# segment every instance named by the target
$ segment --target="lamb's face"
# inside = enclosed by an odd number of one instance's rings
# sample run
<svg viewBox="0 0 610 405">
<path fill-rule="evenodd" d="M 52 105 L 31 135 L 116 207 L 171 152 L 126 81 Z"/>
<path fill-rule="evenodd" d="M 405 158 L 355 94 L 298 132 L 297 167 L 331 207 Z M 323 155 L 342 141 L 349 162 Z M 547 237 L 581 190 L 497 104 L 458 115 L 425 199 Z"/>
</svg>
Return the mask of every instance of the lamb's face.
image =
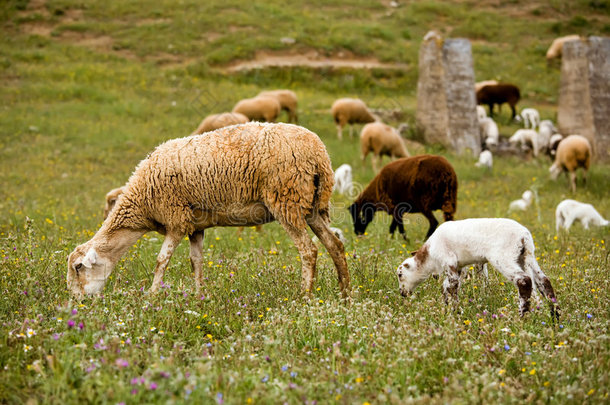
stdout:
<svg viewBox="0 0 610 405">
<path fill-rule="evenodd" d="M 102 291 L 108 277 L 112 270 L 112 265 L 97 253 L 95 249 L 88 244 L 84 244 L 77 247 L 68 258 L 67 285 L 72 294 L 78 297 L 81 297 L 86 294 L 95 294 Z"/>
<path fill-rule="evenodd" d="M 415 257 L 410 257 L 404 261 L 397 269 L 397 274 L 399 285 L 399 290 L 401 295 L 405 297 L 409 296 L 413 291 L 424 279 L 421 277 Z"/>
</svg>

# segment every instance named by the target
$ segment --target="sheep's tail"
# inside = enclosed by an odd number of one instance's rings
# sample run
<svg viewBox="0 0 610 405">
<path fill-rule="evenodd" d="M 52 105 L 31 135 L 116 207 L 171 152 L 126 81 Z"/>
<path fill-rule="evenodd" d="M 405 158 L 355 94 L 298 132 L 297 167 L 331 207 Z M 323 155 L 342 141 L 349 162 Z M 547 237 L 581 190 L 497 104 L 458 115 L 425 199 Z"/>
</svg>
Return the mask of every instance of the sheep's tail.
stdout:
<svg viewBox="0 0 610 405">
<path fill-rule="evenodd" d="M 530 276 L 535 286 L 542 295 L 549 300 L 549 304 L 551 312 L 551 316 L 554 320 L 559 318 L 559 306 L 558 306 L 554 290 L 550 281 L 548 278 L 540 268 L 536 260 L 534 251 L 535 251 L 533 240 L 529 237 L 527 238 L 523 237 L 522 240 L 522 251 L 519 259 L 523 260 L 523 265 L 524 269 Z"/>
<path fill-rule="evenodd" d="M 330 200 L 334 184 L 334 177 L 332 169 L 329 164 L 323 163 L 317 164 L 316 171 L 312 178 L 314 190 L 312 205 L 313 211 L 322 214 L 322 216 L 330 216 Z"/>
</svg>

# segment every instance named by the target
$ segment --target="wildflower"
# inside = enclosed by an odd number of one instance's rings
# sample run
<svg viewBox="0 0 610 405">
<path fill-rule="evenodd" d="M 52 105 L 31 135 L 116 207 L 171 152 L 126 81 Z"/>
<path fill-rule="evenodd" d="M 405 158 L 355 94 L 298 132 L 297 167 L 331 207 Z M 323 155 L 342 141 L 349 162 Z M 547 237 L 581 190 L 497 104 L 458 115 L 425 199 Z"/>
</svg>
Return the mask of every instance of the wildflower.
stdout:
<svg viewBox="0 0 610 405">
<path fill-rule="evenodd" d="M 365 380 L 361 377 L 357 377 L 355 380 L 356 383 L 360 383 L 364 381 Z"/>
<path fill-rule="evenodd" d="M 75 321 L 71 319 L 67 322 L 68 329 L 69 328 L 71 328 L 75 326 Z"/>
<path fill-rule="evenodd" d="M 467 326 L 471 324 L 471 321 L 469 320 L 464 320 L 464 324 Z"/>
<path fill-rule="evenodd" d="M 28 328 L 26 332 L 27 337 L 29 338 L 36 335 L 36 334 L 35 330 L 34 330 L 30 328 Z"/>
<path fill-rule="evenodd" d="M 24 352 L 27 352 L 32 349 L 32 346 L 26 345 L 24 344 L 23 346 Z"/>
<path fill-rule="evenodd" d="M 502 369 L 500 370 L 499 370 L 498 374 L 501 375 L 502 375 L 507 371 L 503 369 Z"/>
<path fill-rule="evenodd" d="M 511 350 L 510 349 L 510 346 L 507 344 L 504 345 L 504 350 L 507 351 Z"/>
<path fill-rule="evenodd" d="M 157 383 L 153 382 L 151 382 L 149 386 L 149 389 L 152 390 L 156 390 L 158 387 Z"/>
<path fill-rule="evenodd" d="M 115 365 L 120 368 L 125 368 L 129 366 L 129 362 L 127 360 L 120 358 L 119 358 L 115 361 Z"/>
<path fill-rule="evenodd" d="M 79 322 L 78 326 L 80 330 L 84 329 L 84 324 L 81 320 L 81 322 Z"/>
<path fill-rule="evenodd" d="M 587 396 L 588 396 L 592 395 L 595 391 L 595 389 L 592 389 L 588 391 Z"/>
<path fill-rule="evenodd" d="M 261 382 L 266 383 L 269 379 L 268 375 L 264 376 L 261 380 Z"/>
<path fill-rule="evenodd" d="M 216 400 L 218 404 L 223 404 L 224 402 L 223 398 L 223 394 L 219 392 L 216 396 Z"/>
<path fill-rule="evenodd" d="M 593 318 L 593 315 L 588 313 L 589 314 L 586 314 L 587 319 L 589 319 Z"/>
<path fill-rule="evenodd" d="M 537 370 L 533 369 L 528 373 L 531 375 L 535 375 L 536 371 Z"/>
</svg>

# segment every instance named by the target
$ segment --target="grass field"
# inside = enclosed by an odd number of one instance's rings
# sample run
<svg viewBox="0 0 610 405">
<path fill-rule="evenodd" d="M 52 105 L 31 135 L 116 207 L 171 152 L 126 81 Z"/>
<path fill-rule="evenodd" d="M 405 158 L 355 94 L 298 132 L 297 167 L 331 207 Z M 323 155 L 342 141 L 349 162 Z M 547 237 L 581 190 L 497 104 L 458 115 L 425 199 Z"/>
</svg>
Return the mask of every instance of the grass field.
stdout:
<svg viewBox="0 0 610 405">
<path fill-rule="evenodd" d="M 364 186 L 374 177 L 368 161 L 361 165 L 357 138 L 338 141 L 329 109 L 334 98 L 357 95 L 374 107 L 400 108 L 412 124 L 416 105 L 417 61 L 420 40 L 430 28 L 471 39 L 477 80 L 495 78 L 519 84 L 524 97 L 520 105 L 538 107 L 543 117 L 555 120 L 559 81 L 559 66 L 547 67 L 543 56 L 554 36 L 572 33 L 603 35 L 610 33 L 609 1 L 458 1 L 403 2 L 337 1 L 282 2 L 154 1 L 11 0 L 0 3 L 0 364 L 0 403 L 148 403 L 152 402 L 237 403 L 484 403 L 608 403 L 610 380 L 609 228 L 585 231 L 577 224 L 568 235 L 555 235 L 554 208 L 564 197 L 590 202 L 606 217 L 610 216 L 609 164 L 593 164 L 587 184 L 571 194 L 565 176 L 553 183 L 548 177 L 549 158 L 524 161 L 513 157 L 495 158 L 493 173 L 475 169 L 473 159 L 430 146 L 410 150 L 442 154 L 454 165 L 460 181 L 457 218 L 510 216 L 528 227 L 534 236 L 539 264 L 553 282 L 563 314 L 558 323 L 552 323 L 545 304 L 520 319 L 516 289 L 493 270 L 488 281 L 473 276 L 462 285 L 459 314 L 442 304 L 441 280 L 428 279 L 410 299 L 400 297 L 394 269 L 421 244 L 428 225 L 422 215 L 408 215 L 409 242 L 388 236 L 389 216 L 378 214 L 365 237 L 355 238 L 346 208 L 352 199 L 334 195 L 332 221 L 347 235 L 346 253 L 353 285 L 351 302 L 341 302 L 335 272 L 327 252 L 320 248 L 316 290 L 309 301 L 299 292 L 300 264 L 297 250 L 278 224 L 265 225 L 262 232 L 219 227 L 205 233 L 206 288 L 196 295 L 185 242 L 175 253 L 160 294 L 147 294 L 162 236 L 150 232 L 119 263 L 101 297 L 73 301 L 66 288 L 66 257 L 76 246 L 91 238 L 100 225 L 105 192 L 125 182 L 135 165 L 161 141 L 188 135 L 208 113 L 229 110 L 237 100 L 270 88 L 291 88 L 299 95 L 300 124 L 316 132 L 326 144 L 335 168 L 344 162 L 353 165 L 355 181 Z M 284 56 L 308 52 L 347 59 L 374 58 L 381 62 L 407 64 L 403 70 L 276 68 L 228 74 L 230 64 L 255 57 L 260 49 Z M 538 199 L 528 212 L 507 215 L 508 204 L 528 188 L 537 191 Z M 501 135 L 509 136 L 518 126 L 509 124 L 506 107 L 500 120 Z M 292 45 L 280 41 L 284 36 L 296 40 Z"/>
</svg>

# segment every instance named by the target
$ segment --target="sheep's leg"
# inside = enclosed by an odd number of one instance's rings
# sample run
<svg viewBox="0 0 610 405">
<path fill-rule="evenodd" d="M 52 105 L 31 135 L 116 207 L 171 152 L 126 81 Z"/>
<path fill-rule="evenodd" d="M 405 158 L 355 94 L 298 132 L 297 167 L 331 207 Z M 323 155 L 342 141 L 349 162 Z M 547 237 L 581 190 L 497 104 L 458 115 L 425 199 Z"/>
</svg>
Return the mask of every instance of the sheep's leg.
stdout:
<svg viewBox="0 0 610 405">
<path fill-rule="evenodd" d="M 189 234 L 190 248 L 190 258 L 191 266 L 194 272 L 195 282 L 197 291 L 201 290 L 203 283 L 203 249 L 204 231 L 197 231 L 190 235 Z"/>
<path fill-rule="evenodd" d="M 458 292 L 460 284 L 460 272 L 457 265 L 452 265 L 447 267 L 446 272 L 445 270 L 446 277 L 443 283 L 443 293 L 445 302 L 448 306 L 451 300 L 457 308 L 458 300 Z"/>
<path fill-rule="evenodd" d="M 525 266 L 531 275 L 537 288 L 543 296 L 549 300 L 549 304 L 552 320 L 559 320 L 559 306 L 558 306 L 554 290 L 550 281 L 546 275 L 542 271 L 533 255 L 530 255 L 525 258 Z"/>
<path fill-rule="evenodd" d="M 155 270 L 153 282 L 151 288 L 150 292 L 157 292 L 161 285 L 163 278 L 165 270 L 168 265 L 172 255 L 176 248 L 179 244 L 181 240 L 181 235 L 172 234 L 168 233 L 165 237 L 161 250 L 157 257 L 157 264 Z"/>
<path fill-rule="evenodd" d="M 576 191 L 576 173 L 577 172 L 573 171 L 569 173 L 571 188 L 573 193 L 577 192 Z"/>
<path fill-rule="evenodd" d="M 282 223 L 282 225 L 295 244 L 300 254 L 302 266 L 302 280 L 301 285 L 302 291 L 310 295 L 313 290 L 313 285 L 316 273 L 317 247 L 310 238 L 306 230 L 304 229 L 299 229 L 289 224 Z"/>
<path fill-rule="evenodd" d="M 374 153 L 373 152 L 371 160 L 372 162 L 372 168 L 375 174 L 376 173 L 378 172 L 377 165 L 377 160 L 378 158 L 376 154 Z"/>
<path fill-rule="evenodd" d="M 399 231 L 405 241 L 409 241 L 405 233 L 403 222 L 402 218 L 406 210 L 400 205 L 394 209 L 392 222 L 390 228 L 390 233 L 393 235 L 397 227 Z"/>
<path fill-rule="evenodd" d="M 337 125 L 337 131 L 338 139 L 341 140 L 342 140 L 342 132 L 343 128 L 341 124 L 339 122 Z"/>
<path fill-rule="evenodd" d="M 437 220 L 431 211 L 427 211 L 422 213 L 428 220 L 430 224 L 429 229 L 426 235 L 426 239 L 428 239 L 432 234 L 434 232 L 438 225 L 438 221 Z"/>
<path fill-rule="evenodd" d="M 350 287 L 350 278 L 345 257 L 344 247 L 340 240 L 336 236 L 328 227 L 328 219 L 321 215 L 315 215 L 307 221 L 310 227 L 323 244 L 333 260 L 338 276 L 339 287 L 344 297 L 347 297 Z"/>
<path fill-rule="evenodd" d="M 514 120 L 516 115 L 516 111 L 515 106 L 516 105 L 510 104 L 509 103 L 511 110 L 512 113 L 511 120 Z"/>
<path fill-rule="evenodd" d="M 353 124 L 349 124 L 349 131 L 350 139 L 353 139 Z"/>
<path fill-rule="evenodd" d="M 514 261 L 493 262 L 494 267 L 518 288 L 519 294 L 519 311 L 521 316 L 524 316 L 530 309 L 530 299 L 532 292 L 532 278 L 525 273 L 523 258 L 519 257 Z"/>
<path fill-rule="evenodd" d="M 491 104 L 488 104 L 489 112 L 490 117 L 493 118 L 493 103 L 489 103 Z"/>
</svg>

